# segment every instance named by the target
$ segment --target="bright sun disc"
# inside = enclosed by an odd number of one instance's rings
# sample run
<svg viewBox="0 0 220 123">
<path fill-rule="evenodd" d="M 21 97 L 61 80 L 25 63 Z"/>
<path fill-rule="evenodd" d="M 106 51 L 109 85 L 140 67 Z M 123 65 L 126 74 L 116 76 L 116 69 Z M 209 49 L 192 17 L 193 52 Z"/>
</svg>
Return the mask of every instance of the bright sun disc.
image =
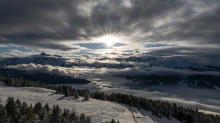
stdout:
<svg viewBox="0 0 220 123">
<path fill-rule="evenodd" d="M 113 46 L 114 43 L 119 41 L 117 40 L 119 39 L 114 38 L 116 37 L 110 36 L 106 36 L 102 38 L 102 42 L 106 44 L 106 46 L 110 47 Z"/>
</svg>

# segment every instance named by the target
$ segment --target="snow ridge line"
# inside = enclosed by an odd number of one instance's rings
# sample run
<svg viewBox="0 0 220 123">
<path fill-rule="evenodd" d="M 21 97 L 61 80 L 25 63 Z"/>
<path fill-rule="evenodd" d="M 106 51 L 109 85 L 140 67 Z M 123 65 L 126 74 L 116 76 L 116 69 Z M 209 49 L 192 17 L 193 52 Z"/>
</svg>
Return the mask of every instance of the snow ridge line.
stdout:
<svg viewBox="0 0 220 123">
<path fill-rule="evenodd" d="M 130 108 L 130 107 L 129 105 L 129 110 L 131 113 L 135 122 L 135 123 L 139 123 L 138 122 L 135 118 L 133 113 Z"/>
</svg>

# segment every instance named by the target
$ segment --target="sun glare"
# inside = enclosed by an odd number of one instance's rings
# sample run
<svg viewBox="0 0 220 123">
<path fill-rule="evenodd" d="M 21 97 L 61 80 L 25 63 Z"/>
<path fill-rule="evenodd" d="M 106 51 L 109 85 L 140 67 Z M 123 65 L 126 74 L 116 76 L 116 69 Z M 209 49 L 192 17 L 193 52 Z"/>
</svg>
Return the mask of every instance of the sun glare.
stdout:
<svg viewBox="0 0 220 123">
<path fill-rule="evenodd" d="M 110 35 L 106 36 L 105 36 L 101 39 L 103 43 L 105 43 L 107 47 L 111 47 L 115 44 L 114 43 L 118 42 L 118 39 L 112 36 L 108 36 Z"/>
</svg>

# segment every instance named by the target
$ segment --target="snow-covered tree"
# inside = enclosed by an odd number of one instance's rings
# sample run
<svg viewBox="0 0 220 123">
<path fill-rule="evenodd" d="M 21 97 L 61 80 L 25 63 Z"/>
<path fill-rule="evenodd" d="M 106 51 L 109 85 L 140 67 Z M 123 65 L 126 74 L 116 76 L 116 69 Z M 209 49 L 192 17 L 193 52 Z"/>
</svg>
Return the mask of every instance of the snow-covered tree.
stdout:
<svg viewBox="0 0 220 123">
<path fill-rule="evenodd" d="M 107 99 L 105 95 L 104 97 L 104 101 L 107 101 Z"/>
</svg>

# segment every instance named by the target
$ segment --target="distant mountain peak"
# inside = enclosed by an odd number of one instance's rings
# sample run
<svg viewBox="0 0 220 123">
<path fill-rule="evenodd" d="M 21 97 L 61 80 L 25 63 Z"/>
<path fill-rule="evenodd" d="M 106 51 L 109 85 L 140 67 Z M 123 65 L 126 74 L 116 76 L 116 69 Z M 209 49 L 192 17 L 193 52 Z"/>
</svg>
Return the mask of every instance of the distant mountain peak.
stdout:
<svg viewBox="0 0 220 123">
<path fill-rule="evenodd" d="M 44 52 L 43 52 L 39 55 L 44 56 L 49 56 L 49 54 L 47 54 Z"/>
</svg>

